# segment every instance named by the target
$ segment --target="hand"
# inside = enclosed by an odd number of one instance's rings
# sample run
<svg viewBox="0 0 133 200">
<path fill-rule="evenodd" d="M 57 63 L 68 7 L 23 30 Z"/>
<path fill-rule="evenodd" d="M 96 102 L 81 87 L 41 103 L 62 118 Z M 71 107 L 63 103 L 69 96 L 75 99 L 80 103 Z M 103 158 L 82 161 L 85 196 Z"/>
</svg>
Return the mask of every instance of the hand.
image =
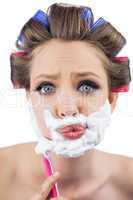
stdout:
<svg viewBox="0 0 133 200">
<path fill-rule="evenodd" d="M 30 199 L 33 200 L 68 200 L 64 198 L 60 196 L 61 197 L 48 198 L 49 196 L 50 191 L 59 178 L 60 176 L 59 172 L 54 173 L 56 174 L 50 176 L 45 180 L 40 189 L 39 192 L 38 192 Z"/>
<path fill-rule="evenodd" d="M 59 196 L 59 197 L 49 199 L 52 200 L 69 200 L 63 197 Z"/>
</svg>

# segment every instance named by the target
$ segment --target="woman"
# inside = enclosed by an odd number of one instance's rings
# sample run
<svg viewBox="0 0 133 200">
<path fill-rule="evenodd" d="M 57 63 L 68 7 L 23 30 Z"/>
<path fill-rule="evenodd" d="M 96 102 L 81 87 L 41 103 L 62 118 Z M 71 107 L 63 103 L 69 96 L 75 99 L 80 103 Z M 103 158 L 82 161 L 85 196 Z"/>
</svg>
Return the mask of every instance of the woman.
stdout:
<svg viewBox="0 0 133 200">
<path fill-rule="evenodd" d="M 103 139 L 103 135 L 110 121 L 110 116 L 115 107 L 118 96 L 118 92 L 127 91 L 130 80 L 129 60 L 125 57 L 122 58 L 116 57 L 126 42 L 125 38 L 109 23 L 102 18 L 94 22 L 92 10 L 89 7 L 77 6 L 66 4 L 53 4 L 48 9 L 47 14 L 40 10 L 24 25 L 16 43 L 18 51 L 11 54 L 11 79 L 15 88 L 25 88 L 28 102 L 31 104 L 30 109 L 32 122 L 36 129 L 38 136 L 38 143 L 23 144 L 1 149 L 0 154 L 1 165 L 0 194 L 0 199 L 5 200 L 44 200 L 48 199 L 99 200 L 131 200 L 133 196 L 133 187 L 132 170 L 133 162 L 131 158 L 107 153 L 93 149 Z M 51 173 L 49 163 L 49 157 L 52 163 L 53 170 L 58 172 L 52 176 L 46 177 Z M 34 149 L 36 146 L 36 152 L 42 154 L 35 154 Z M 58 188 L 55 187 L 54 183 L 58 183 Z M 52 196 L 52 192 L 58 194 Z M 44 167 L 49 170 L 48 172 Z"/>
</svg>

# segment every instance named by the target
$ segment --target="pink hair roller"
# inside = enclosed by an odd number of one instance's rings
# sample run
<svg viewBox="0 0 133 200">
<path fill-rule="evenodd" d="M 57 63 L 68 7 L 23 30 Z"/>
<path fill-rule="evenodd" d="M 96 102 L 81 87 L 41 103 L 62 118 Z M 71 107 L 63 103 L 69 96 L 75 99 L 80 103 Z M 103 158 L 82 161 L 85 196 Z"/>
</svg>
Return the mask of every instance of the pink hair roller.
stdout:
<svg viewBox="0 0 133 200">
<path fill-rule="evenodd" d="M 115 88 L 114 87 L 111 91 L 116 93 L 123 92 L 128 92 L 129 90 L 129 85 L 125 85 Z M 112 60 L 118 62 L 126 62 L 130 59 L 126 56 L 122 56 L 124 57 L 113 57 Z"/>
<path fill-rule="evenodd" d="M 11 55 L 11 57 L 14 56 L 22 57 L 28 54 L 26 53 L 28 52 L 22 51 L 16 51 L 18 52 L 13 52 Z M 23 88 L 22 86 L 21 88 L 19 84 L 15 84 L 14 86 L 13 84 L 13 89 L 19 89 Z"/>
</svg>

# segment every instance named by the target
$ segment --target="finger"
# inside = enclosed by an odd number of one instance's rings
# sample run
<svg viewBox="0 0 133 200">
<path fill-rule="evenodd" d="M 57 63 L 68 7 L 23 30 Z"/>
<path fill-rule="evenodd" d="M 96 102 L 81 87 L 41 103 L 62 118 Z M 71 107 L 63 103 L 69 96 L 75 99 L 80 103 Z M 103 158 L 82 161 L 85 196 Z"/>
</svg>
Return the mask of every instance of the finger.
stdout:
<svg viewBox="0 0 133 200">
<path fill-rule="evenodd" d="M 44 200 L 44 199 L 41 194 L 38 193 L 34 195 L 30 200 Z"/>
<path fill-rule="evenodd" d="M 52 200 L 69 200 L 65 198 L 60 196 L 61 197 L 56 197 L 49 199 Z"/>
<path fill-rule="evenodd" d="M 59 172 L 54 173 L 52 176 L 50 176 L 46 179 L 41 187 L 40 192 L 40 194 L 44 199 L 47 198 L 48 195 L 51 189 L 57 181 L 58 180 L 60 176 Z"/>
</svg>

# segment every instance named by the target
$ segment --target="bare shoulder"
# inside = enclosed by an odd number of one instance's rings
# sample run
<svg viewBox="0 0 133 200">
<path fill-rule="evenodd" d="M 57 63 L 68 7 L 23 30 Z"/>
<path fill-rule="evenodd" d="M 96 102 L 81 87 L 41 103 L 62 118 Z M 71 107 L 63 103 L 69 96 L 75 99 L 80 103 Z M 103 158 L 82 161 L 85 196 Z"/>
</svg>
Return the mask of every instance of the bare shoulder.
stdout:
<svg viewBox="0 0 133 200">
<path fill-rule="evenodd" d="M 100 151 L 98 152 L 102 160 L 102 167 L 107 170 L 103 170 L 106 171 L 111 175 L 109 181 L 111 185 L 114 189 L 118 191 L 124 195 L 128 196 L 131 200 L 133 196 L 133 158 L 131 157 L 115 154 L 103 152 L 104 151 Z"/>
<path fill-rule="evenodd" d="M 123 156 L 119 156 L 119 166 L 118 170 L 119 168 L 121 175 L 122 178 L 123 176 L 123 181 L 128 184 L 128 186 L 132 185 L 132 190 L 133 188 L 133 158 L 131 157 Z"/>
<path fill-rule="evenodd" d="M 29 143 L 19 144 L 8 147 L 0 148 L 0 199 L 6 199 L 7 192 L 8 193 L 12 193 L 13 187 L 17 188 L 17 187 L 20 183 L 24 186 L 30 185 L 36 187 L 42 182 L 43 176 L 43 167 L 41 163 L 41 156 L 39 156 L 35 153 L 34 148 L 36 144 L 34 141 L 33 143 Z"/>
<path fill-rule="evenodd" d="M 0 148 L 0 180 L 0 185 L 4 179 L 5 180 L 10 179 L 11 175 L 12 177 L 15 172 L 17 167 L 17 166 L 20 161 L 21 160 L 24 162 L 24 158 L 28 160 L 27 157 L 34 157 L 34 150 L 35 143 L 22 143 L 24 144 L 19 144 L 7 147 L 4 147 Z M 32 154 L 33 156 L 31 156 Z M 21 157 L 21 159 L 19 158 Z"/>
<path fill-rule="evenodd" d="M 116 160 L 116 170 L 117 168 L 116 172 L 120 174 L 118 175 L 122 175 L 120 177 L 126 181 L 126 179 L 128 183 L 129 179 L 128 181 L 129 177 L 131 179 L 132 177 L 132 186 L 133 184 L 133 158 L 131 157 L 120 155 L 114 155 L 114 159 Z"/>
<path fill-rule="evenodd" d="M 0 199 L 4 199 L 4 196 L 8 190 L 7 189 L 10 184 L 10 180 L 14 180 L 12 178 L 14 177 L 16 165 L 17 155 L 19 151 L 20 146 L 18 145 L 13 145 L 15 146 L 4 147 L 0 148 Z"/>
<path fill-rule="evenodd" d="M 14 161 L 14 155 L 16 147 L 15 144 L 14 146 L 4 147 L 0 148 L 0 167 L 1 165 L 0 170 L 0 172 L 2 175 L 4 171 L 8 171 L 11 170 L 11 167 Z M 5 166 L 9 166 L 8 168 Z"/>
<path fill-rule="evenodd" d="M 20 154 L 20 152 L 32 153 L 35 145 L 37 143 L 33 142 L 31 143 L 26 143 L 18 144 L 6 147 L 4 147 L 0 148 L 0 164 L 3 165 L 6 163 L 6 164 L 9 163 L 7 164 L 11 163 L 10 164 L 16 163 L 14 162 L 18 159 L 17 158 Z M 28 151 L 28 152 L 26 151 L 27 149 Z"/>
<path fill-rule="evenodd" d="M 109 163 L 113 170 L 113 184 L 122 191 L 125 191 L 125 193 L 133 195 L 133 158 L 131 157 L 121 155 L 113 154 L 109 154 L 111 153 L 107 154 L 110 157 L 107 159 L 111 160 L 107 163 Z"/>
<path fill-rule="evenodd" d="M 133 157 L 130 157 L 122 155 L 116 154 L 105 152 L 98 150 L 99 154 L 101 154 L 103 159 L 106 161 L 108 161 L 109 165 L 112 163 L 113 164 L 115 169 L 118 169 L 118 171 L 124 170 L 124 172 L 127 168 L 132 169 L 133 169 Z"/>
</svg>

